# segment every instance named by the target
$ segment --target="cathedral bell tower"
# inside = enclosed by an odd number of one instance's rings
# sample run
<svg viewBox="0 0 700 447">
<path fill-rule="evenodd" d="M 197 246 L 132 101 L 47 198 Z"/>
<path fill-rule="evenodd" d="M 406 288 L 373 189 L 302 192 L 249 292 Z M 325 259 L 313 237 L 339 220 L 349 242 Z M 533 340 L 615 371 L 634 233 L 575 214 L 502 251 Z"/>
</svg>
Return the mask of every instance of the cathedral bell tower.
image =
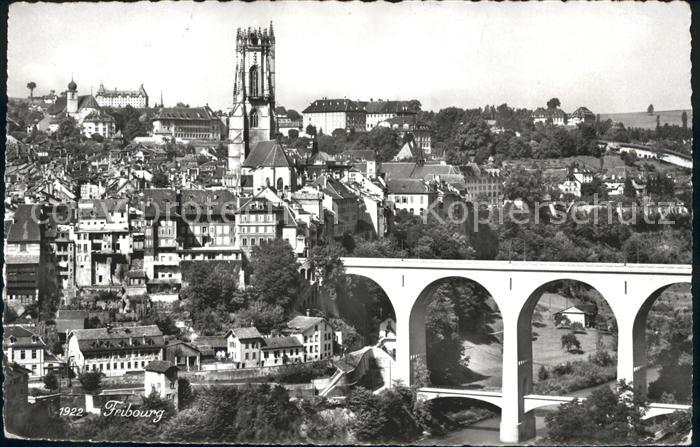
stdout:
<svg viewBox="0 0 700 447">
<path fill-rule="evenodd" d="M 236 66 L 234 78 L 233 107 L 229 118 L 228 171 L 240 175 L 240 167 L 252 148 L 257 142 L 271 140 L 276 133 L 274 116 L 275 102 L 275 38 L 271 22 L 269 29 L 238 29 L 236 36 Z"/>
</svg>

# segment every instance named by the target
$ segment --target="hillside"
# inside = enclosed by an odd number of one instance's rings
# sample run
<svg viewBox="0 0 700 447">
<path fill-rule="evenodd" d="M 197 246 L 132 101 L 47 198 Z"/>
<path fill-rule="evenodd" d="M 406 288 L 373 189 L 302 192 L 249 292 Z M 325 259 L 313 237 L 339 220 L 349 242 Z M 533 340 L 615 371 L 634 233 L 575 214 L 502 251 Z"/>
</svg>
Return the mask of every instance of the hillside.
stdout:
<svg viewBox="0 0 700 447">
<path fill-rule="evenodd" d="M 688 118 L 688 127 L 692 129 L 692 109 L 682 110 L 656 111 L 651 116 L 645 112 L 621 113 L 606 114 L 602 113 L 600 115 L 601 122 L 610 119 L 614 122 L 622 122 L 625 127 L 634 127 L 652 129 L 656 128 L 656 116 L 660 115 L 660 124 L 663 126 L 666 122 L 670 125 L 682 125 L 681 116 L 683 111 L 687 112 Z"/>
</svg>

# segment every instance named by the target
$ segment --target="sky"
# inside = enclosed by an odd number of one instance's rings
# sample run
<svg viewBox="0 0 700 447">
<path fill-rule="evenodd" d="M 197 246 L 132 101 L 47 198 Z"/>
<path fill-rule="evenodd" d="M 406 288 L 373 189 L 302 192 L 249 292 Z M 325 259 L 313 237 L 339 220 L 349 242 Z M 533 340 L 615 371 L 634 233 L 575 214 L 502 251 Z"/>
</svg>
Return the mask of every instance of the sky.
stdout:
<svg viewBox="0 0 700 447">
<path fill-rule="evenodd" d="M 584 105 L 596 113 L 645 111 L 650 102 L 657 110 L 690 109 L 690 8 L 683 3 L 518 3 L 420 2 L 384 3 L 292 2 L 267 3 L 170 2 L 49 4 L 13 3 L 9 8 L 8 37 L 8 97 L 28 96 L 27 82 L 36 82 L 35 95 L 63 91 L 73 75 L 80 94 L 95 92 L 102 81 L 106 88 L 136 89 L 142 82 L 154 104 L 162 92 L 166 107 L 179 102 L 225 110 L 232 105 L 236 27 L 266 27 L 273 20 L 276 38 L 276 104 L 301 111 L 317 98 L 382 99 L 418 99 L 427 111 L 452 106 L 464 108 L 506 103 L 512 106 L 533 108 L 544 105 L 549 98 L 558 96 L 565 112 Z"/>
</svg>

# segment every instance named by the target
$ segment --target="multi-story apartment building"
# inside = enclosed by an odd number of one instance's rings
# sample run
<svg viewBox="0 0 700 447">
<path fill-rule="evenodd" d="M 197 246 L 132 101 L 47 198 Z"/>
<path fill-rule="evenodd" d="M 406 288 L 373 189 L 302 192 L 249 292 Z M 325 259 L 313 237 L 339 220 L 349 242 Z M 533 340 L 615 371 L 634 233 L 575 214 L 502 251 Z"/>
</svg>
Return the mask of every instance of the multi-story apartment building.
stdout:
<svg viewBox="0 0 700 447">
<path fill-rule="evenodd" d="M 467 190 L 466 197 L 467 200 L 473 202 L 484 200 L 488 202 L 492 205 L 497 205 L 503 201 L 504 180 L 502 176 L 485 174 L 477 175 L 464 175 L 464 184 Z"/>
<path fill-rule="evenodd" d="M 227 189 L 216 189 L 197 190 L 191 189 L 181 191 L 179 199 L 181 223 L 178 227 L 178 252 L 180 260 L 241 260 L 241 251 L 236 245 L 235 213 L 238 203 L 237 197 Z"/>
<path fill-rule="evenodd" d="M 46 228 L 44 233 L 49 252 L 52 256 L 53 265 L 55 266 L 56 280 L 56 284 L 58 288 L 62 293 L 62 304 L 69 304 L 74 295 L 75 281 L 75 243 L 76 237 L 74 233 L 76 218 L 76 208 L 72 205 L 53 206 L 50 211 L 46 212 Z"/>
<path fill-rule="evenodd" d="M 177 250 L 178 225 L 180 221 L 178 201 L 176 191 L 168 189 L 149 189 L 144 192 L 144 250 L 143 267 L 148 279 L 149 291 L 178 289 L 181 284 L 180 262 Z"/>
<path fill-rule="evenodd" d="M 269 200 L 263 197 L 253 197 L 236 211 L 236 218 L 235 223 L 238 240 L 238 247 L 249 257 L 253 247 L 282 236 L 282 230 L 283 208 L 274 204 Z"/>
<path fill-rule="evenodd" d="M 3 300 L 9 305 L 13 307 L 20 305 L 25 306 L 37 302 L 43 292 L 46 252 L 42 243 L 42 231 L 39 221 L 42 217 L 40 205 L 20 205 L 14 213 L 13 221 L 6 225 L 4 276 Z"/>
<path fill-rule="evenodd" d="M 144 371 L 149 362 L 163 359 L 164 340 L 163 335 L 156 325 L 149 326 L 113 327 L 72 330 L 67 337 L 67 346 L 65 356 L 69 368 L 78 374 L 90 371 L 98 371 L 108 376 L 115 376 L 134 371 Z"/>
<path fill-rule="evenodd" d="M 138 90 L 117 90 L 116 88 L 113 90 L 107 90 L 102 83 L 100 85 L 95 98 L 97 102 L 101 107 L 121 108 L 128 106 L 135 108 L 147 108 L 149 103 L 149 98 L 144 88 L 143 84 L 141 84 Z"/>
<path fill-rule="evenodd" d="M 370 131 L 377 126 L 380 122 L 400 116 L 414 119 L 419 110 L 418 101 L 385 101 L 379 100 L 375 101 L 372 99 L 368 102 L 364 101 L 360 103 L 366 111 L 366 130 Z"/>
<path fill-rule="evenodd" d="M 402 179 L 388 179 L 387 184 L 388 194 L 387 199 L 394 204 L 394 210 L 405 210 L 416 216 L 422 216 L 432 205 L 437 199 L 437 191 L 422 180 L 418 179 L 400 178 Z"/>
<path fill-rule="evenodd" d="M 192 108 L 186 107 L 162 108 L 152 120 L 154 136 L 160 136 L 185 141 L 201 140 L 208 141 L 220 141 L 225 131 L 223 123 L 220 119 L 209 106 Z"/>
<path fill-rule="evenodd" d="M 121 283 L 120 273 L 128 271 L 129 257 L 133 250 L 133 244 L 130 232 L 129 221 L 129 206 L 127 200 L 102 199 L 104 200 L 81 200 L 78 204 L 78 215 L 74 233 L 75 240 L 76 266 L 76 285 L 80 287 L 117 285 Z"/>
<path fill-rule="evenodd" d="M 319 192 L 323 193 L 323 207 L 331 213 L 332 222 L 327 223 L 333 228 L 332 232 L 334 237 L 339 237 L 345 234 L 355 234 L 359 218 L 359 197 L 354 191 L 342 182 L 327 174 L 322 174 L 310 185 L 317 188 Z"/>
<path fill-rule="evenodd" d="M 334 331 L 328 322 L 323 318 L 319 317 L 301 316 L 297 316 L 288 322 L 289 333 L 303 343 L 304 353 L 304 361 L 313 361 L 326 359 L 333 356 Z"/>
<path fill-rule="evenodd" d="M 310 125 L 315 127 L 318 132 L 330 134 L 336 129 L 340 129 L 348 131 L 365 131 L 366 127 L 366 112 L 361 103 L 346 99 L 330 99 L 324 98 L 315 101 L 303 111 L 304 130 Z"/>
</svg>

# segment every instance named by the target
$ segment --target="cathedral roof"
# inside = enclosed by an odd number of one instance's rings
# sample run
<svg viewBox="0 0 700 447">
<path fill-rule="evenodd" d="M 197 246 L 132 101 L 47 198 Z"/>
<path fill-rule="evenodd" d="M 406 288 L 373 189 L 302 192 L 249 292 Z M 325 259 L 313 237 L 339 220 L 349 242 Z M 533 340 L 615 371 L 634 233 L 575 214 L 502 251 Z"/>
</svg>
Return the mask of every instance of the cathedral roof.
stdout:
<svg viewBox="0 0 700 447">
<path fill-rule="evenodd" d="M 291 162 L 280 144 L 276 141 L 261 141 L 256 144 L 251 151 L 251 152 L 242 165 L 244 167 L 250 168 L 267 167 L 291 167 Z"/>
</svg>

